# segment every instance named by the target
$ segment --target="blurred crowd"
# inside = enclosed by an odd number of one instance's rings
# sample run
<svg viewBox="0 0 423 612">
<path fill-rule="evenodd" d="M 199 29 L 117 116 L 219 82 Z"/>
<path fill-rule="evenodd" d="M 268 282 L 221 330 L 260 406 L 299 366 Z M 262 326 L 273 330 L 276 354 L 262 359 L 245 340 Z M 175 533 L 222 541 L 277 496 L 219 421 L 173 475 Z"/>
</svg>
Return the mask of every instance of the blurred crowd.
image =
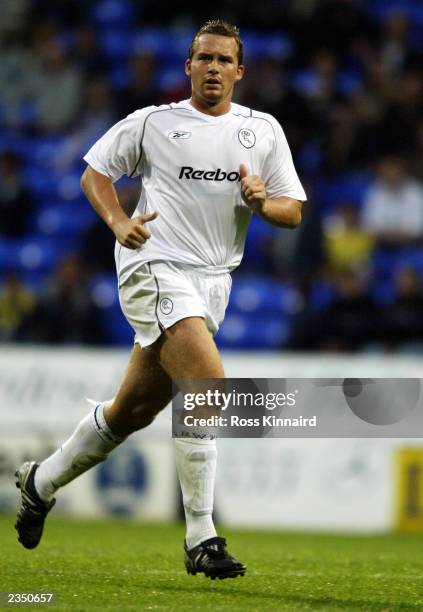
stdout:
<svg viewBox="0 0 423 612">
<path fill-rule="evenodd" d="M 246 45 L 246 72 L 235 93 L 236 102 L 274 115 L 283 126 L 308 197 L 301 226 L 297 231 L 277 230 L 254 218 L 241 270 L 235 274 L 234 283 L 265 277 L 290 290 L 290 307 L 276 307 L 271 316 L 287 323 L 279 337 L 274 334 L 264 348 L 284 347 L 295 350 L 423 350 L 423 288 L 423 6 L 416 0 L 301 0 L 249 2 L 234 0 L 214 3 L 212 10 L 189 1 L 166 12 L 166 26 L 153 0 L 99 0 L 76 3 L 69 0 L 9 0 L 3 3 L 0 31 L 0 338 L 9 341 L 88 344 L 117 344 L 129 341 L 130 331 L 116 332 L 118 312 L 113 277 L 113 236 L 89 208 L 79 189 L 83 153 L 115 122 L 140 107 L 189 97 L 189 85 L 182 66 L 193 33 L 205 19 L 221 16 L 239 25 Z M 249 346 L 248 324 L 238 336 L 231 330 L 222 337 L 223 346 Z M 124 181 L 120 191 L 123 203 L 131 208 L 138 197 L 136 184 Z M 231 320 L 243 318 L 242 308 L 237 308 Z M 256 316 L 263 299 L 258 294 Z"/>
</svg>

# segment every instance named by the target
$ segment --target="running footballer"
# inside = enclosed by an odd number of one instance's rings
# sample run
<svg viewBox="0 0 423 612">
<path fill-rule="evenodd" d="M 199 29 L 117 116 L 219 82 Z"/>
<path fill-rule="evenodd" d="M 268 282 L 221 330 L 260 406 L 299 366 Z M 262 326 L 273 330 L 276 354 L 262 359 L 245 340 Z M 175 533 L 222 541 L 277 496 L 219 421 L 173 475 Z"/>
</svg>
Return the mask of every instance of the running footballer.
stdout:
<svg viewBox="0 0 423 612">
<path fill-rule="evenodd" d="M 20 542 L 27 548 L 35 548 L 41 539 L 45 518 L 53 506 L 55 491 L 104 459 L 132 433 L 147 426 L 172 399 L 172 379 L 224 378 L 222 361 L 213 338 L 223 320 L 231 286 L 231 272 L 240 264 L 249 220 L 254 213 L 275 226 L 294 228 L 301 222 L 301 206 L 306 197 L 295 170 L 287 141 L 277 120 L 270 115 L 232 103 L 233 88 L 244 75 L 243 48 L 237 28 L 220 20 L 207 22 L 194 37 L 184 69 L 191 81 L 192 93 L 190 100 L 139 109 L 112 127 L 84 156 L 87 166 L 80 183 L 89 201 L 117 238 L 115 251 L 121 307 L 136 336 L 127 371 L 114 399 L 101 403 L 78 424 L 75 431 L 59 450 L 39 464 L 27 461 L 15 473 L 23 498 L 16 525 Z M 217 535 L 212 517 L 217 452 L 215 439 L 175 438 L 175 453 L 186 518 L 185 565 L 189 574 L 203 573 L 212 579 L 242 576 L 247 568 L 227 551 L 225 540 Z M 120 205 L 113 183 L 124 175 L 141 180 L 142 189 L 136 212 L 129 219 Z"/>
</svg>

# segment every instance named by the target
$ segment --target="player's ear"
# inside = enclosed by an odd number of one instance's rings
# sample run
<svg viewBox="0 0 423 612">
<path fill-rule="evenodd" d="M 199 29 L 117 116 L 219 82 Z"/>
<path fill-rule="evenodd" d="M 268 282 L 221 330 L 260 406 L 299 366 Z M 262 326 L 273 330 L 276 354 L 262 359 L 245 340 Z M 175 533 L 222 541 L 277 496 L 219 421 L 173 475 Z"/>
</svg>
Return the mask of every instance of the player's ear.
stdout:
<svg viewBox="0 0 423 612">
<path fill-rule="evenodd" d="M 234 80 L 238 81 L 242 79 L 244 75 L 244 69 L 245 71 L 244 64 L 243 66 L 242 64 L 238 66 L 237 70 L 236 79 Z"/>
<path fill-rule="evenodd" d="M 185 73 L 187 76 L 191 76 L 191 61 L 188 57 L 185 62 Z"/>
</svg>

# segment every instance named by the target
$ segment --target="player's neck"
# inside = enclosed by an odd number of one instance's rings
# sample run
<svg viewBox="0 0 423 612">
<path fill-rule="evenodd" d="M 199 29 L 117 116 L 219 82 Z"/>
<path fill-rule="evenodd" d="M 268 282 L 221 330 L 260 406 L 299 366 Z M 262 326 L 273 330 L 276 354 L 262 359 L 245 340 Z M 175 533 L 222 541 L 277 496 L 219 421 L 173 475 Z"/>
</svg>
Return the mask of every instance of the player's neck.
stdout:
<svg viewBox="0 0 423 612">
<path fill-rule="evenodd" d="M 194 95 L 192 95 L 189 101 L 192 106 L 197 110 L 205 114 L 213 116 L 218 116 L 226 114 L 231 111 L 231 98 L 227 98 L 216 104 L 210 104 Z"/>
</svg>

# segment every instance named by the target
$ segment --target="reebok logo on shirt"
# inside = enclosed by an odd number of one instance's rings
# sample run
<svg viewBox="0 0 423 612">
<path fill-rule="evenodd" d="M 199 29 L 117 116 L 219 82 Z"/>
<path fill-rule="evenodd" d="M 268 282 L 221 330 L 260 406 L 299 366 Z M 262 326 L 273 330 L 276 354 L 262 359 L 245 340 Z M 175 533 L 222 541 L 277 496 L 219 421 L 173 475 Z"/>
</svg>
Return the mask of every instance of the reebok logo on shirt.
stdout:
<svg viewBox="0 0 423 612">
<path fill-rule="evenodd" d="M 182 178 L 197 180 L 220 181 L 227 180 L 231 182 L 240 181 L 240 177 L 239 172 L 234 171 L 229 173 L 227 173 L 219 168 L 216 170 L 196 170 L 192 167 L 188 166 L 182 166 L 179 175 L 179 179 L 184 179 Z"/>
</svg>

